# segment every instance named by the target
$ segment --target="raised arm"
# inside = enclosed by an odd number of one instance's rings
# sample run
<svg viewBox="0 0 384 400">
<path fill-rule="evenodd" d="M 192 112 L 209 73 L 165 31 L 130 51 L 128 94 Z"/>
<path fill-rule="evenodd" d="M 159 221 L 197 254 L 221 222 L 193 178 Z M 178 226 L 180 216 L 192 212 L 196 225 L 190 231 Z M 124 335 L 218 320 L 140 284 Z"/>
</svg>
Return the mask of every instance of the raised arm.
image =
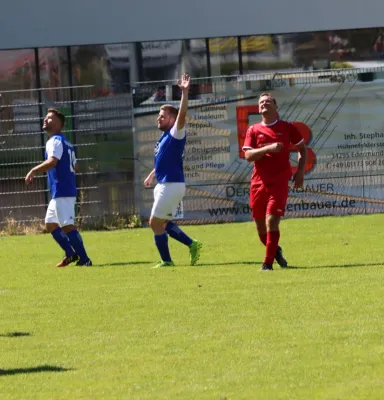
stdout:
<svg viewBox="0 0 384 400">
<path fill-rule="evenodd" d="M 188 96 L 190 84 L 190 78 L 188 74 L 184 73 L 181 78 L 178 82 L 178 85 L 182 92 L 181 98 L 178 115 L 175 124 L 178 132 L 184 128 L 186 119 L 186 115 L 188 110 Z"/>
</svg>

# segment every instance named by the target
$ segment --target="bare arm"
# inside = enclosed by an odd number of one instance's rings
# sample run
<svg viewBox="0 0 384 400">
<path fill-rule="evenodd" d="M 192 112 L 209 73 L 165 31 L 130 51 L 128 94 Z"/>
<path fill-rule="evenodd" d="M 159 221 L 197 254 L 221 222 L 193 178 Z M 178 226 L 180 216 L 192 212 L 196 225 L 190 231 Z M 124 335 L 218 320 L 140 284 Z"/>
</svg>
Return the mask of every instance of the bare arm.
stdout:
<svg viewBox="0 0 384 400">
<path fill-rule="evenodd" d="M 153 169 L 147 177 L 144 182 L 144 184 L 146 187 L 150 187 L 152 183 L 153 179 L 155 175 L 155 169 Z"/>
<path fill-rule="evenodd" d="M 42 163 L 38 165 L 31 169 L 37 174 L 38 173 L 44 173 L 48 171 L 56 166 L 58 161 L 59 160 L 54 157 L 49 157 L 47 160 Z"/>
<path fill-rule="evenodd" d="M 245 151 L 245 157 L 248 162 L 252 162 L 257 161 L 263 158 L 266 154 L 271 153 L 276 153 L 280 152 L 284 144 L 280 143 L 274 143 L 270 145 L 269 145 L 256 149 L 250 149 Z"/>
<path fill-rule="evenodd" d="M 184 128 L 186 120 L 186 116 L 188 109 L 188 96 L 190 84 L 190 79 L 189 75 L 185 73 L 178 82 L 178 85 L 182 92 L 181 98 L 178 115 L 175 124 L 178 132 Z"/>
<path fill-rule="evenodd" d="M 54 157 L 49 157 L 47 160 L 31 169 L 27 175 L 25 179 L 26 183 L 30 183 L 36 175 L 37 174 L 46 172 L 53 168 L 57 166 L 58 159 Z"/>
<path fill-rule="evenodd" d="M 307 149 L 304 143 L 304 141 L 297 146 L 298 154 L 298 168 L 293 178 L 293 180 L 295 188 L 302 187 L 302 186 L 304 182 L 304 173 L 307 160 Z"/>
<path fill-rule="evenodd" d="M 304 174 L 305 167 L 307 160 L 307 149 L 304 143 L 300 143 L 302 144 L 298 145 L 298 170 L 302 171 Z"/>
</svg>

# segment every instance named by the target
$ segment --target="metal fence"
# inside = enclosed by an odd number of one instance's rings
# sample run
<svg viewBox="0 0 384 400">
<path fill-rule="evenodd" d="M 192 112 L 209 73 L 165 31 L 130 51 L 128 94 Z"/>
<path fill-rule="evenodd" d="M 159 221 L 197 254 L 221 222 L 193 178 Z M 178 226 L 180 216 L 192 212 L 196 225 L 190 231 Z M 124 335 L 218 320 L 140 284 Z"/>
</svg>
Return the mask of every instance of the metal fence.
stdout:
<svg viewBox="0 0 384 400">
<path fill-rule="evenodd" d="M 185 172 L 188 190 L 185 200 L 180 206 L 177 217 L 189 223 L 249 220 L 249 214 L 247 189 L 252 167 L 243 158 L 241 147 L 245 127 L 254 121 L 255 108 L 259 94 L 264 91 L 274 91 L 280 102 L 280 116 L 285 119 L 303 122 L 311 133 L 306 142 L 317 161 L 305 175 L 311 189 L 303 193 L 290 193 L 291 205 L 346 196 L 358 202 L 356 209 L 346 208 L 344 213 L 376 212 L 381 210 L 382 200 L 377 188 L 381 183 L 382 172 L 378 165 L 358 171 L 352 166 L 337 167 L 330 158 L 334 152 L 350 159 L 359 132 L 384 132 L 381 122 L 381 108 L 374 101 L 384 96 L 384 68 L 366 68 L 303 72 L 287 71 L 271 74 L 254 74 L 193 79 L 189 96 L 188 137 L 185 159 Z M 64 132 L 75 145 L 80 171 L 77 176 L 79 192 L 77 206 L 78 220 L 83 227 L 96 228 L 109 224 L 122 227 L 131 216 L 138 216 L 144 220 L 148 218 L 153 196 L 152 191 L 144 188 L 141 181 L 153 167 L 153 149 L 159 135 L 156 126 L 156 115 L 160 106 L 165 103 L 179 104 L 180 94 L 175 81 L 135 83 L 129 93 L 103 96 L 91 86 L 54 88 L 2 92 L 0 102 L 0 229 L 11 219 L 21 224 L 43 220 L 49 199 L 45 176 L 40 176 L 29 186 L 25 185 L 24 178 L 29 169 L 42 161 L 47 138 L 41 127 L 47 108 L 52 107 L 60 109 L 67 117 Z M 290 216 L 340 214 L 341 208 L 312 212 L 294 212 Z M 370 126 L 365 126 L 363 108 L 375 109 L 370 116 Z M 355 162 L 369 163 L 371 155 L 367 154 L 354 158 Z M 375 140 L 375 147 L 380 150 L 381 140 L 379 136 Z M 359 144 L 362 149 L 368 148 L 361 139 Z"/>
<path fill-rule="evenodd" d="M 260 120 L 258 113 L 258 97 L 263 92 L 270 91 L 277 97 L 280 118 L 292 122 L 300 131 L 308 148 L 304 190 L 290 190 L 285 217 L 339 215 L 384 212 L 384 197 L 381 188 L 384 183 L 384 125 L 382 117 L 382 100 L 384 96 L 384 68 L 366 68 L 302 72 L 289 71 L 272 74 L 257 74 L 196 79 L 192 82 L 189 98 L 190 107 L 187 119 L 187 144 L 184 156 L 184 166 L 187 185 L 187 193 L 174 216 L 186 223 L 213 223 L 227 221 L 246 221 L 251 220 L 249 202 L 249 186 L 253 165 L 245 160 L 242 146 L 248 126 Z M 139 163 L 137 182 L 141 182 L 153 167 L 153 145 L 157 140 L 156 119 L 159 106 L 165 102 L 177 105 L 181 97 L 176 82 L 144 82 L 136 86 L 134 93 L 135 115 L 135 146 Z M 136 189 L 139 194 L 140 215 L 148 219 L 153 199 L 152 191 L 139 184 Z M 292 146 L 291 161 L 294 170 L 297 164 L 297 154 Z"/>
<path fill-rule="evenodd" d="M 79 167 L 77 182 L 79 188 L 77 213 L 78 219 L 84 226 L 97 226 L 106 222 L 111 216 L 120 214 L 131 215 L 136 213 L 133 187 L 134 179 L 133 142 L 132 129 L 133 125 L 132 98 L 131 94 L 121 94 L 114 96 L 96 97 L 92 86 L 41 89 L 1 92 L 0 135 L 0 223 L 3 225 L 14 219 L 22 224 L 43 220 L 49 199 L 46 177 L 41 175 L 26 187 L 24 180 L 26 174 L 30 168 L 44 160 L 45 145 L 47 138 L 41 127 L 48 107 L 58 108 L 66 117 L 66 123 L 63 131 L 75 146 Z"/>
</svg>

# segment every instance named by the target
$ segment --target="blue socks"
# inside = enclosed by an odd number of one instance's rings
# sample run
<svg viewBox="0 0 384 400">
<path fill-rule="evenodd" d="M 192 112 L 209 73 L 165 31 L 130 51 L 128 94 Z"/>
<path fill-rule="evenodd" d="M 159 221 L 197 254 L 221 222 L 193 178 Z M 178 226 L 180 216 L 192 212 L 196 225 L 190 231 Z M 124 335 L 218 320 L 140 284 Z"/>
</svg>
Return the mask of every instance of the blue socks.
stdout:
<svg viewBox="0 0 384 400">
<path fill-rule="evenodd" d="M 172 221 L 168 221 L 166 228 L 166 232 L 162 234 L 158 235 L 154 234 L 155 242 L 162 260 L 166 262 L 171 262 L 171 258 L 169 249 L 168 244 L 168 235 L 174 239 L 189 247 L 192 244 L 193 240 L 187 235 Z"/>
<path fill-rule="evenodd" d="M 183 232 L 174 222 L 170 221 L 169 221 L 166 226 L 166 230 L 169 235 L 170 236 L 174 239 L 180 242 L 189 247 L 192 243 L 192 239 Z"/>
<path fill-rule="evenodd" d="M 67 238 L 68 236 L 69 241 L 76 253 L 79 257 L 81 262 L 86 262 L 89 258 L 84 247 L 82 238 L 79 232 L 75 229 L 67 233 Z"/>
<path fill-rule="evenodd" d="M 64 251 L 67 257 L 69 257 L 75 254 L 75 253 L 67 236 L 62 230 L 59 226 L 54 231 L 50 232 L 54 239 Z"/>
<path fill-rule="evenodd" d="M 156 245 L 158 249 L 162 261 L 167 262 L 171 262 L 171 258 L 168 245 L 168 237 L 166 233 L 164 233 L 160 235 L 154 235 Z"/>
</svg>

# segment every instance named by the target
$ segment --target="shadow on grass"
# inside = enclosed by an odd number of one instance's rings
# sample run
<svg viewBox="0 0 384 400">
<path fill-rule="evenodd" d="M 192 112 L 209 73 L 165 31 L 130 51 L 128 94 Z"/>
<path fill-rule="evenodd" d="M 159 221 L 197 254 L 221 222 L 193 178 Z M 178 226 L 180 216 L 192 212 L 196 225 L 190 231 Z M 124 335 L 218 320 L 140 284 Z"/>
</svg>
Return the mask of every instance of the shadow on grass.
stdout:
<svg viewBox="0 0 384 400">
<path fill-rule="evenodd" d="M 374 266 L 384 266 L 384 262 L 379 263 L 353 264 L 331 265 L 307 266 L 292 266 L 288 265 L 287 267 L 281 267 L 274 263 L 273 266 L 274 270 L 294 270 L 315 269 L 338 268 L 360 268 Z M 262 264 L 262 262 L 250 261 L 239 261 L 235 262 L 229 262 L 207 263 L 200 263 L 195 266 L 198 267 L 211 266 L 240 265 L 253 265 L 256 267 L 260 267 Z"/>
<path fill-rule="evenodd" d="M 60 367 L 48 365 L 44 365 L 42 366 L 33 367 L 27 368 L 3 369 L 0 369 L 0 376 L 12 375 L 23 374 L 35 373 L 48 372 L 64 372 L 72 370 L 70 369 Z"/>
<path fill-rule="evenodd" d="M 233 265 L 256 265 L 254 266 L 262 265 L 262 263 L 253 261 L 235 261 L 233 262 L 227 262 L 209 263 L 204 263 L 202 262 L 196 265 L 196 267 L 202 266 L 200 267 L 208 266 Z"/>
<path fill-rule="evenodd" d="M 308 266 L 288 266 L 284 268 L 279 268 L 282 269 L 298 269 L 296 270 L 305 269 L 318 269 L 339 268 L 361 268 L 373 266 L 384 266 L 384 262 L 379 262 L 381 263 L 376 263 L 356 264 L 352 264 L 332 265 L 323 265 L 307 267 Z"/>
<path fill-rule="evenodd" d="M 99 267 L 118 266 L 133 266 L 143 264 L 151 264 L 151 263 L 155 264 L 155 262 L 147 261 L 136 261 L 130 262 L 128 261 L 126 262 L 107 263 L 103 264 L 94 264 L 91 268 L 95 267 Z"/>
<path fill-rule="evenodd" d="M 27 332 L 20 332 L 17 331 L 13 332 L 9 332 L 5 334 L 0 334 L 0 337 L 8 337 L 6 338 L 20 337 L 31 336 L 31 333 Z"/>
</svg>

